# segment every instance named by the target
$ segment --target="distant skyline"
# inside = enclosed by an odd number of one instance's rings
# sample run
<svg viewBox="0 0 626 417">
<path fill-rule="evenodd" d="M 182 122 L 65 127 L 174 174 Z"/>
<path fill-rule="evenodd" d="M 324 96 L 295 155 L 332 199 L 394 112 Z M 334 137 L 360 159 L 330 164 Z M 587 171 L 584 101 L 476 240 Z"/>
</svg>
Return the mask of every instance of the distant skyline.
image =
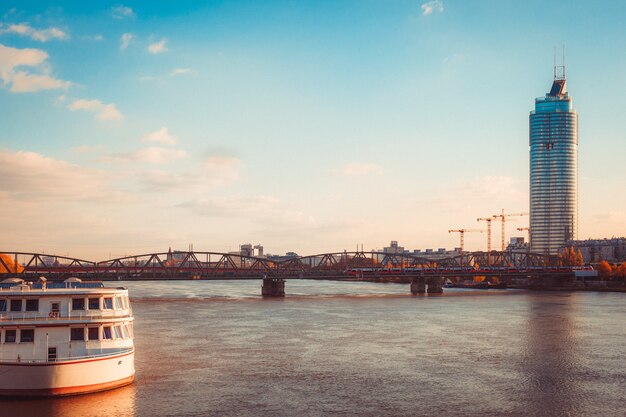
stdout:
<svg viewBox="0 0 626 417">
<path fill-rule="evenodd" d="M 626 28 L 626 2 L 462 1 L 345 1 L 337 2 L 236 1 L 118 2 L 4 2 L 0 8 L 0 208 L 0 250 L 35 251 L 97 259 L 176 248 L 217 251 L 236 250 L 241 243 L 262 244 L 269 253 L 297 252 L 301 254 L 384 247 L 393 239 L 406 248 L 457 248 L 458 236 L 447 229 L 486 227 L 475 219 L 505 212 L 528 212 L 528 117 L 536 98 L 548 93 L 552 80 L 553 48 L 566 45 L 568 89 L 579 117 L 579 239 L 626 236 L 626 196 L 622 191 L 626 176 L 621 155 L 626 155 L 626 133 L 622 115 L 626 106 Z M 486 234 L 471 233 L 465 236 L 466 250 L 486 250 Z M 524 235 L 515 228 L 528 226 L 528 216 L 507 223 L 507 237 Z M 494 222 L 492 239 L 499 243 L 499 222 Z"/>
</svg>

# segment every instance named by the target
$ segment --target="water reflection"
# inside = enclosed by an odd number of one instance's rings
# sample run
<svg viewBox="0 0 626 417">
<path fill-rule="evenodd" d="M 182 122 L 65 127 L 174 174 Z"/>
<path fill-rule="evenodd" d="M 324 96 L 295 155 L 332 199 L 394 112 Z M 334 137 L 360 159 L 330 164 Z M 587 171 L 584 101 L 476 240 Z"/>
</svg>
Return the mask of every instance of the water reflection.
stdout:
<svg viewBox="0 0 626 417">
<path fill-rule="evenodd" d="M 528 318 L 526 326 L 527 341 L 522 363 L 522 394 L 525 399 L 522 403 L 525 414 L 540 416 L 580 415 L 585 400 L 578 384 L 578 372 L 581 361 L 575 315 L 575 304 L 572 299 L 575 295 L 571 294 L 555 295 L 546 295 L 538 294 L 530 297 Z"/>
<path fill-rule="evenodd" d="M 133 384 L 128 386 L 104 392 L 91 394 L 59 398 L 47 398 L 32 400 L 25 399 L 15 400 L 0 400 L 0 416 L 15 417 L 37 417 L 41 416 L 52 417 L 81 417 L 114 416 L 126 417 L 135 415 L 136 408 L 135 404 L 136 386 Z"/>
</svg>

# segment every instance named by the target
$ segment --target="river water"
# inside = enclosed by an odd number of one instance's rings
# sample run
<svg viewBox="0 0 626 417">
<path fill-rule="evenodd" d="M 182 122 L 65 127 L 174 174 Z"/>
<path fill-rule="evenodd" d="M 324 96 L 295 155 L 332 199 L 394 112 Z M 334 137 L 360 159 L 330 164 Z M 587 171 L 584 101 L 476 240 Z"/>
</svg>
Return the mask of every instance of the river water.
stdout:
<svg viewBox="0 0 626 417">
<path fill-rule="evenodd" d="M 408 285 L 347 282 L 324 282 L 294 280 L 286 282 L 286 299 L 261 299 L 259 281 L 123 282 L 129 288 L 134 309 L 137 379 L 134 385 L 103 393 L 57 399 L 0 401 L 0 416 L 322 416 L 626 416 L 626 294 L 612 293 L 529 292 L 517 290 L 476 290 L 446 289 L 443 296 L 410 296 Z"/>
</svg>

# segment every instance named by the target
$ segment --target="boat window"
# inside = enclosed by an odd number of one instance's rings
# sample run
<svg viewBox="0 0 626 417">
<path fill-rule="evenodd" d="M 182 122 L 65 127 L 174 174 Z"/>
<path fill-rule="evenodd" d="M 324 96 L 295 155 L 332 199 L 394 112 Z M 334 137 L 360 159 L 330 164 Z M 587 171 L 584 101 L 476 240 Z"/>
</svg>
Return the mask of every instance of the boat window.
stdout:
<svg viewBox="0 0 626 417">
<path fill-rule="evenodd" d="M 27 299 L 26 302 L 26 311 L 38 311 L 39 309 L 39 300 L 37 299 Z"/>
<path fill-rule="evenodd" d="M 133 337 L 132 328 L 132 324 L 128 324 L 124 326 L 127 337 L 131 338 Z"/>
<path fill-rule="evenodd" d="M 21 311 L 22 307 L 22 300 L 20 299 L 13 299 L 11 300 L 10 301 L 10 311 L 14 312 L 18 312 Z"/>
<path fill-rule="evenodd" d="M 71 331 L 71 336 L 70 336 L 72 341 L 84 341 L 84 329 L 85 328 L 82 327 L 78 328 L 71 328 L 70 333 Z"/>
<path fill-rule="evenodd" d="M 0 312 L 6 311 L 7 305 L 7 300 L 5 299 L 0 299 Z"/>
<path fill-rule="evenodd" d="M 88 301 L 88 308 L 91 310 L 96 310 L 100 308 L 100 305 L 99 298 L 89 298 Z"/>
<path fill-rule="evenodd" d="M 82 298 L 76 298 L 72 299 L 72 310 L 84 310 L 84 299 Z"/>
<path fill-rule="evenodd" d="M 16 330 L 6 330 L 5 333 L 5 343 L 15 343 L 16 341 Z"/>
<path fill-rule="evenodd" d="M 119 310 L 123 309 L 123 306 L 121 297 L 115 297 L 114 300 L 115 305 L 115 309 Z"/>
<path fill-rule="evenodd" d="M 120 327 L 122 335 L 122 338 L 126 339 L 127 337 L 128 339 L 128 334 L 127 332 L 126 325 L 121 325 Z"/>
<path fill-rule="evenodd" d="M 113 309 L 113 298 L 109 297 L 105 297 L 103 300 L 103 309 Z"/>
<path fill-rule="evenodd" d="M 115 326 L 113 327 L 115 338 L 118 339 L 122 339 L 123 337 L 122 331 L 120 326 Z"/>
<path fill-rule="evenodd" d="M 30 343 L 34 342 L 34 329 L 21 329 L 20 332 L 20 343 Z"/>
<path fill-rule="evenodd" d="M 110 326 L 104 326 L 103 329 L 103 339 L 106 340 L 110 340 L 113 338 L 112 335 L 112 330 Z"/>
<path fill-rule="evenodd" d="M 59 313 L 60 311 L 60 303 L 56 302 L 52 303 L 51 304 L 51 312 L 55 313 Z"/>
<path fill-rule="evenodd" d="M 57 348 L 55 347 L 49 347 L 48 350 L 48 362 L 55 362 L 57 359 Z"/>
<path fill-rule="evenodd" d="M 88 340 L 98 340 L 99 338 L 99 328 L 97 327 L 89 327 L 88 330 Z"/>
</svg>

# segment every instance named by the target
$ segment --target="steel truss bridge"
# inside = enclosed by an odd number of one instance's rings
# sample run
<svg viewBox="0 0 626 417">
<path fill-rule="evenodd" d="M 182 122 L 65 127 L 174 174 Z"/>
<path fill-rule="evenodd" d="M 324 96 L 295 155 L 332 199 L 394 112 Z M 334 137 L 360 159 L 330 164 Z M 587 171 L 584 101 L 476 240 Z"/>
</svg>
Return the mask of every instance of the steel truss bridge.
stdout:
<svg viewBox="0 0 626 417">
<path fill-rule="evenodd" d="M 279 278 L 328 279 L 364 279 L 389 278 L 398 279 L 421 276 L 448 277 L 494 276 L 503 277 L 536 277 L 562 275 L 572 275 L 572 268 L 556 266 L 555 259 L 529 252 L 470 252 L 448 257 L 434 257 L 375 252 L 342 252 L 293 257 L 277 260 L 229 253 L 183 251 L 154 253 L 129 256 L 101 261 L 93 261 L 49 254 L 4 251 L 0 252 L 0 275 L 33 279 L 44 276 L 48 279 L 64 279 L 70 277 L 78 277 L 84 279 L 110 280 L 239 279 Z"/>
</svg>

